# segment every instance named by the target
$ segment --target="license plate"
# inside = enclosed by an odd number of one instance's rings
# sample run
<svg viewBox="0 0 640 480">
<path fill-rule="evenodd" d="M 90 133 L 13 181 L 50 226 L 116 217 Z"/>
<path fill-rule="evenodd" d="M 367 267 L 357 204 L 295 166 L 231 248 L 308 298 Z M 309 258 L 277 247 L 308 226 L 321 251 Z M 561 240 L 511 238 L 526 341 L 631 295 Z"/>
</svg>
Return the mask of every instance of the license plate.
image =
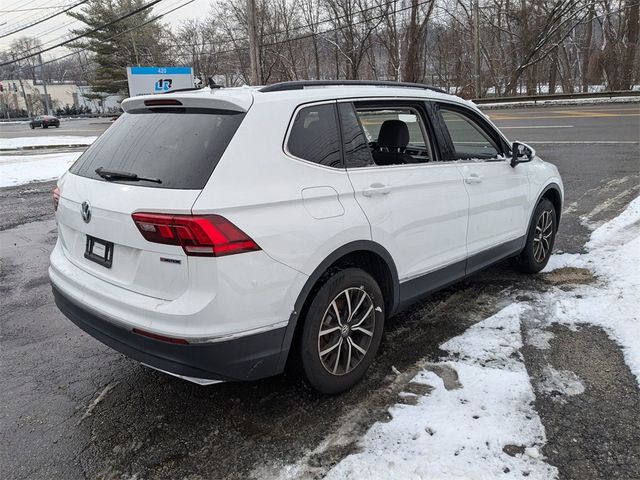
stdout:
<svg viewBox="0 0 640 480">
<path fill-rule="evenodd" d="M 111 268 L 112 264 L 114 247 L 113 242 L 110 242 L 87 235 L 86 242 L 86 247 L 84 257 L 101 265 L 107 268 Z"/>
</svg>

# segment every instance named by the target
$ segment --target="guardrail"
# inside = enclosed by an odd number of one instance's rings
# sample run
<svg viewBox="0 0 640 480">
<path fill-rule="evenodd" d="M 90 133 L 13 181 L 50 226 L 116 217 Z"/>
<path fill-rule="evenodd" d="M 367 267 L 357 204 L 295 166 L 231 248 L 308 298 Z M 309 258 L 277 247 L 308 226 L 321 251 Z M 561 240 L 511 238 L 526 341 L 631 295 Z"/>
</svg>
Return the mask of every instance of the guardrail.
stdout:
<svg viewBox="0 0 640 480">
<path fill-rule="evenodd" d="M 640 97 L 640 91 L 609 91 L 607 92 L 577 93 L 555 94 L 547 94 L 524 96 L 498 97 L 486 97 L 478 99 L 473 99 L 473 102 L 479 105 L 491 103 L 527 102 L 534 103 L 551 100 L 594 99 L 609 99 L 623 97 Z"/>
</svg>

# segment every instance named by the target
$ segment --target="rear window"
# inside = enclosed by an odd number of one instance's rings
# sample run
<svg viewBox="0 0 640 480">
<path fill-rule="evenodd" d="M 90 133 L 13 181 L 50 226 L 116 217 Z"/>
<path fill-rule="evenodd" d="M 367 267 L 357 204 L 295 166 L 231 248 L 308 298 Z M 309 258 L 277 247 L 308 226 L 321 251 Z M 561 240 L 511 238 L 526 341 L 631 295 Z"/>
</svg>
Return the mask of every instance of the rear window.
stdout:
<svg viewBox="0 0 640 480">
<path fill-rule="evenodd" d="M 244 113 L 228 111 L 199 109 L 191 111 L 125 113 L 93 143 L 70 169 L 72 173 L 89 178 L 105 180 L 94 171 L 100 167 L 104 170 L 125 172 L 148 178 L 159 179 L 162 183 L 118 179 L 117 182 L 150 187 L 176 189 L 202 189 L 205 185 L 244 117 Z"/>
</svg>

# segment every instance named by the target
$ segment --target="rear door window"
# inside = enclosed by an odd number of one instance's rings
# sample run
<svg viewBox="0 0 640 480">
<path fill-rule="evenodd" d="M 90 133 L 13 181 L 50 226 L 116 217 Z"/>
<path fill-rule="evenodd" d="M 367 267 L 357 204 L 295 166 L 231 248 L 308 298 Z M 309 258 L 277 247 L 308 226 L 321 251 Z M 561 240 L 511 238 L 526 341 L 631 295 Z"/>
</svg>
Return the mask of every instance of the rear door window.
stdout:
<svg viewBox="0 0 640 480">
<path fill-rule="evenodd" d="M 143 177 L 159 179 L 162 183 L 118 179 L 117 182 L 150 187 L 176 189 L 203 189 L 244 117 L 244 113 L 230 111 L 197 109 L 193 111 L 182 109 L 176 112 L 155 112 L 125 113 L 93 143 L 70 169 L 71 173 L 99 180 L 104 180 L 94 171 L 101 167 L 105 170 L 128 172 Z"/>
<path fill-rule="evenodd" d="M 287 142 L 287 152 L 298 158 L 321 165 L 337 168 L 341 168 L 341 151 L 334 103 L 309 106 L 300 109 L 294 119 Z"/>
<path fill-rule="evenodd" d="M 353 104 L 355 108 L 356 123 L 341 109 L 341 119 L 343 123 L 343 130 L 348 131 L 345 125 L 353 124 L 353 131 L 356 127 L 363 131 L 363 138 L 373 159 L 373 164 L 382 166 L 425 163 L 431 160 L 431 149 L 426 134 L 426 127 L 422 115 L 412 106 L 398 102 L 386 102 L 373 105 L 367 102 Z M 364 152 L 360 152 L 356 162 L 349 158 L 347 145 L 345 142 L 345 157 L 348 168 L 368 165 Z"/>
</svg>

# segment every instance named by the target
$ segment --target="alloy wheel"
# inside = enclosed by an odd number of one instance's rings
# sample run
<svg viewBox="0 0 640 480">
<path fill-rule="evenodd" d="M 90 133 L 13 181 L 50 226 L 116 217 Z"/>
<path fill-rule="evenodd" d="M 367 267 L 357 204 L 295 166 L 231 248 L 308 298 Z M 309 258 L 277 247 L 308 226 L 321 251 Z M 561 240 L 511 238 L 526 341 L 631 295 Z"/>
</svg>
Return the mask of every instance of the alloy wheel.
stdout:
<svg viewBox="0 0 640 480">
<path fill-rule="evenodd" d="M 329 305 L 321 322 L 318 337 L 318 353 L 322 364 L 326 371 L 334 375 L 344 375 L 354 370 L 360 363 L 366 355 L 371 343 L 374 334 L 375 324 L 375 311 L 372 298 L 363 288 L 346 288 L 336 296 Z"/>
<path fill-rule="evenodd" d="M 533 241 L 533 252 L 535 261 L 542 264 L 550 250 L 553 231 L 553 216 L 551 210 L 544 210 L 538 218 L 536 223 Z"/>
</svg>

